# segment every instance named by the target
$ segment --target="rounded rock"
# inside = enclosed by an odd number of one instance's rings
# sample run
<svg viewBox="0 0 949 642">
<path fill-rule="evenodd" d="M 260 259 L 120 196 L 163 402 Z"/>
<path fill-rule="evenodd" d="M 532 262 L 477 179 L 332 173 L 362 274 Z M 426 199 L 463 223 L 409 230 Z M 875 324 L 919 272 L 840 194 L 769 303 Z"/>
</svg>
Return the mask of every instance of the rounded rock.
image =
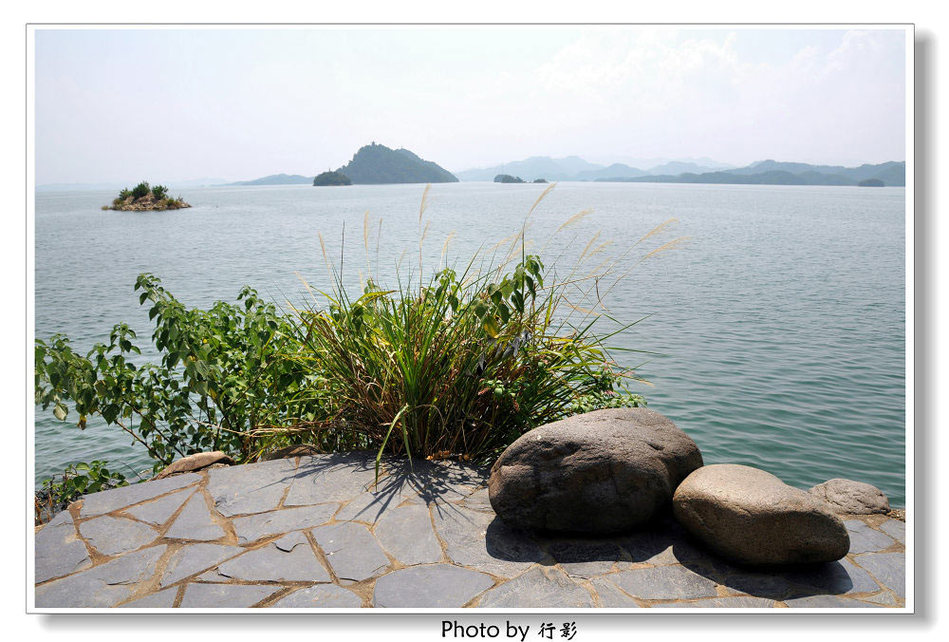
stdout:
<svg viewBox="0 0 949 642">
<path fill-rule="evenodd" d="M 591 534 L 606 534 L 623 532 L 645 523 L 670 502 L 675 488 L 691 472 L 702 465 L 702 456 L 695 442 L 663 415 L 643 407 L 601 410 L 574 416 L 536 428 L 524 434 L 509 446 L 494 464 L 489 481 L 489 499 L 497 515 L 510 526 L 534 530 Z"/>
<path fill-rule="evenodd" d="M 888 499 L 882 491 L 870 484 L 846 479 L 835 478 L 814 486 L 807 492 L 827 503 L 832 511 L 839 514 L 863 515 L 870 514 L 887 513 L 891 510 Z"/>
<path fill-rule="evenodd" d="M 673 499 L 673 514 L 691 535 L 725 558 L 743 564 L 757 566 L 788 565 L 836 561 L 845 556 L 851 547 L 845 525 L 823 502 L 802 490 L 789 486 L 773 475 L 757 468 L 740 465 L 721 464 L 702 467 L 691 474 L 678 486 Z"/>
</svg>

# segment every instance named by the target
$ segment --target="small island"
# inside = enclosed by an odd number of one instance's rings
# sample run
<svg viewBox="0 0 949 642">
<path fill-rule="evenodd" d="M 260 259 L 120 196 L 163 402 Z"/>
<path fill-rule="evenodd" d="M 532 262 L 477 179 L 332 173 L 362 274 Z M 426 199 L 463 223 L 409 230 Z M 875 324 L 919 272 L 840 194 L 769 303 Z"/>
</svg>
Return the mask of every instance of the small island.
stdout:
<svg viewBox="0 0 949 642">
<path fill-rule="evenodd" d="M 344 174 L 338 171 L 326 171 L 316 176 L 313 180 L 313 186 L 339 186 L 352 185 L 351 179 Z"/>
<path fill-rule="evenodd" d="M 494 182 L 499 183 L 526 183 L 522 178 L 518 176 L 514 176 L 507 174 L 499 174 L 494 177 Z"/>
<path fill-rule="evenodd" d="M 110 205 L 103 206 L 102 210 L 133 211 L 160 211 L 187 208 L 192 207 L 180 197 L 173 198 L 168 195 L 168 187 L 160 185 L 150 186 L 148 182 L 143 181 L 131 189 L 123 189 Z"/>
<path fill-rule="evenodd" d="M 878 178 L 868 178 L 858 182 L 858 187 L 881 187 L 885 186 L 885 182 Z"/>
</svg>

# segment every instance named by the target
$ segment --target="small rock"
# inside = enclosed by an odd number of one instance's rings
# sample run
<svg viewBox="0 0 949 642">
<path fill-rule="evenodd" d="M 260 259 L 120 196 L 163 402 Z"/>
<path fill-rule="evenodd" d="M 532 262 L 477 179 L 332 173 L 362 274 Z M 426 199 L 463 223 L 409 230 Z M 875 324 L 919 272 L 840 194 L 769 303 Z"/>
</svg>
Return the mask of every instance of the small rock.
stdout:
<svg viewBox="0 0 949 642">
<path fill-rule="evenodd" d="M 804 491 L 789 486 L 776 477 L 762 470 L 747 466 L 725 464 L 705 466 L 690 474 L 676 490 L 673 501 L 673 511 L 676 518 L 692 535 L 722 556 L 737 562 L 752 565 L 784 565 L 835 561 L 845 556 L 851 546 L 847 530 L 842 521 L 827 508 L 826 504 Z"/>
<path fill-rule="evenodd" d="M 851 480 L 836 478 L 814 486 L 808 492 L 829 504 L 833 511 L 840 514 L 853 514 L 860 515 L 867 514 L 888 513 L 890 509 L 888 499 L 884 493 L 874 486 L 866 483 Z"/>
<path fill-rule="evenodd" d="M 513 527 L 561 532 L 608 534 L 622 532 L 649 521 L 662 507 L 668 505 L 677 486 L 691 472 L 702 465 L 702 456 L 694 441 L 662 414 L 643 408 L 601 410 L 571 417 L 536 428 L 521 436 L 506 449 L 493 466 L 489 483 L 490 502 L 498 516 Z"/>
<path fill-rule="evenodd" d="M 197 471 L 218 464 L 233 465 L 234 461 L 228 456 L 221 451 L 214 451 L 212 452 L 196 453 L 177 460 L 160 472 L 154 479 L 156 480 L 163 479 L 170 476 L 184 473 Z"/>
</svg>

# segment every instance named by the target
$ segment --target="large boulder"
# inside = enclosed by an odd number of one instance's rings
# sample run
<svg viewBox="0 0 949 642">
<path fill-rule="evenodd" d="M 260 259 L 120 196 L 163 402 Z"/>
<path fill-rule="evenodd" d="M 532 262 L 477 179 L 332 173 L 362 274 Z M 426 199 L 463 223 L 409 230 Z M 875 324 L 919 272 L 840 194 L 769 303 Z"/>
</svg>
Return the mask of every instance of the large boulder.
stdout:
<svg viewBox="0 0 949 642">
<path fill-rule="evenodd" d="M 883 513 L 888 513 L 890 509 L 888 499 L 884 493 L 874 486 L 866 483 L 845 479 L 835 478 L 812 487 L 808 492 L 826 503 L 833 512 L 840 514 L 855 514 L 859 515 Z"/>
<path fill-rule="evenodd" d="M 661 414 L 644 408 L 624 408 L 594 411 L 541 426 L 524 434 L 508 447 L 494 464 L 489 481 L 489 499 L 496 513 L 507 525 L 536 530 L 593 534 L 608 534 L 626 531 L 650 520 L 662 507 L 667 506 L 677 485 L 691 472 L 702 465 L 702 456 L 694 441 Z"/>
<path fill-rule="evenodd" d="M 843 523 L 822 501 L 802 490 L 791 487 L 769 473 L 747 465 L 707 465 L 690 474 L 678 487 L 673 497 L 673 512 L 676 519 L 696 538 L 727 559 L 747 565 L 786 565 L 835 561 L 846 555 L 850 546 L 848 533 Z"/>
</svg>

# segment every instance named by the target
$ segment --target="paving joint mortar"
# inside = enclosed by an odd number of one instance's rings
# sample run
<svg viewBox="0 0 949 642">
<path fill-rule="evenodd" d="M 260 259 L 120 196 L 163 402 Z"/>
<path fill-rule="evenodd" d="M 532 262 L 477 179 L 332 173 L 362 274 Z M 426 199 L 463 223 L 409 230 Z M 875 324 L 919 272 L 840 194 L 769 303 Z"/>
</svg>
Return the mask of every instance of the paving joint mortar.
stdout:
<svg viewBox="0 0 949 642">
<path fill-rule="evenodd" d="M 494 515 L 486 496 L 487 472 L 455 462 L 413 462 L 412 472 L 403 460 L 386 459 L 377 486 L 372 455 L 354 453 L 307 456 L 201 471 L 85 496 L 35 532 L 36 606 L 42 608 L 123 607 L 135 608 L 298 607 L 523 608 L 896 608 L 905 607 L 905 524 L 886 515 L 842 516 L 851 538 L 851 551 L 839 562 L 795 569 L 760 570 L 738 567 L 704 550 L 667 514 L 643 530 L 612 537 L 597 538 L 529 533 L 510 529 Z M 317 569 L 318 579 L 286 579 L 282 574 L 288 567 L 302 573 L 303 568 Z M 103 542 L 106 524 L 119 525 L 115 541 Z M 113 551 L 104 554 L 89 539 Z M 86 549 L 77 561 L 78 542 Z M 267 529 L 276 520 L 276 532 Z"/>
</svg>

